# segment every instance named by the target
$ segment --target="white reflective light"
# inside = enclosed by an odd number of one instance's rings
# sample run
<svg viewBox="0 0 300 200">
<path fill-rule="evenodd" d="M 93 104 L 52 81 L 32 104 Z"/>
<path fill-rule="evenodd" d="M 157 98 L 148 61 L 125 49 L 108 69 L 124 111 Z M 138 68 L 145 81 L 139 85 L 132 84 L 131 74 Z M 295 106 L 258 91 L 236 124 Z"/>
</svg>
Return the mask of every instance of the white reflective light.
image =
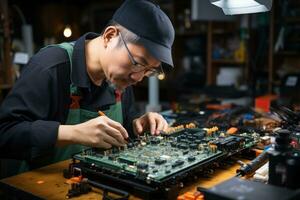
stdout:
<svg viewBox="0 0 300 200">
<path fill-rule="evenodd" d="M 72 31 L 70 27 L 68 26 L 66 26 L 63 32 L 63 35 L 67 38 L 68 38 L 72 35 Z"/>
<path fill-rule="evenodd" d="M 212 4 L 222 8 L 223 12 L 227 15 L 244 14 L 250 13 L 254 13 L 265 12 L 270 10 L 272 6 L 272 0 L 210 0 Z"/>
<path fill-rule="evenodd" d="M 165 75 L 166 74 L 162 73 L 157 76 L 159 80 L 164 80 L 165 79 Z"/>
</svg>

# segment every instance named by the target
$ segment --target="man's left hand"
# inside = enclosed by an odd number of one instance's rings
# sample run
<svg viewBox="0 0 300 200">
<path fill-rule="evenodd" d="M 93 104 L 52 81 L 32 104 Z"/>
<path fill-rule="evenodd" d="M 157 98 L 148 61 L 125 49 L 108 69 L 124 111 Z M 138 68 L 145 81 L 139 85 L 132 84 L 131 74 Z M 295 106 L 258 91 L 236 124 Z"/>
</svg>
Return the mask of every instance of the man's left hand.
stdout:
<svg viewBox="0 0 300 200">
<path fill-rule="evenodd" d="M 164 131 L 168 128 L 168 124 L 166 120 L 159 114 L 154 112 L 149 112 L 134 120 L 133 121 L 133 127 L 135 134 L 141 134 L 145 132 L 146 131 L 150 131 L 151 135 L 159 135 L 160 131 Z"/>
</svg>

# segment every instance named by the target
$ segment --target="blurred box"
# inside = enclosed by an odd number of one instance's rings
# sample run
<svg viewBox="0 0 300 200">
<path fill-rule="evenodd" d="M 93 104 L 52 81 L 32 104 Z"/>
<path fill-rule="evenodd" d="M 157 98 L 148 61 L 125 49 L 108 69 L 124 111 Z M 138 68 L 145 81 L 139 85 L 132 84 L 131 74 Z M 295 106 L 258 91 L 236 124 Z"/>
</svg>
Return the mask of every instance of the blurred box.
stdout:
<svg viewBox="0 0 300 200">
<path fill-rule="evenodd" d="M 260 96 L 255 98 L 255 108 L 258 109 L 263 110 L 265 112 L 269 112 L 270 110 L 271 102 L 279 98 L 278 97 L 277 95 L 266 95 L 264 96 Z"/>
</svg>

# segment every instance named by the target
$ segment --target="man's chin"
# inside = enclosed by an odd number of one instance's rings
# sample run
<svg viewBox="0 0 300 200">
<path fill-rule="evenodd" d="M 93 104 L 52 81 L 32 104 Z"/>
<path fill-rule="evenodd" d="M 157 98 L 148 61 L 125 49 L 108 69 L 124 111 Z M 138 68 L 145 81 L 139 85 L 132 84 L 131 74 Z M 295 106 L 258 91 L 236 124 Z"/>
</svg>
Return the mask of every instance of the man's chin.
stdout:
<svg viewBox="0 0 300 200">
<path fill-rule="evenodd" d="M 116 89 L 123 91 L 129 86 L 119 85 L 114 86 L 116 87 Z"/>
<path fill-rule="evenodd" d="M 109 85 L 116 89 L 120 90 L 124 90 L 128 87 L 135 84 L 134 82 L 126 81 L 120 81 L 116 80 L 114 81 L 108 81 Z"/>
<path fill-rule="evenodd" d="M 109 86 L 113 88 L 114 89 L 121 90 L 119 91 L 124 91 L 129 85 L 130 84 L 125 84 L 113 83 L 109 83 Z"/>
</svg>

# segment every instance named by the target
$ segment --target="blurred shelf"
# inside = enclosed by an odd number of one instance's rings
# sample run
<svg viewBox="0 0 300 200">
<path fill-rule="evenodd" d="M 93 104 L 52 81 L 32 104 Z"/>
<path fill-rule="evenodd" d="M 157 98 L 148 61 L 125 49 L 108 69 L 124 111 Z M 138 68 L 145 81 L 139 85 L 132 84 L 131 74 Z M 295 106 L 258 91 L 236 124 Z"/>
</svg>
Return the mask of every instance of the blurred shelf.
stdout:
<svg viewBox="0 0 300 200">
<path fill-rule="evenodd" d="M 299 23 L 300 21 L 300 17 L 298 16 L 296 17 L 283 17 L 282 19 L 278 19 L 274 20 L 274 23 L 277 25 L 282 25 L 282 23 L 285 23 L 284 26 L 290 26 L 294 24 L 295 23 Z"/>
<path fill-rule="evenodd" d="M 281 56 L 299 56 L 300 54 L 300 52 L 298 51 L 281 51 L 274 54 L 276 57 L 276 55 Z"/>
<path fill-rule="evenodd" d="M 219 59 L 217 60 L 212 60 L 212 64 L 220 65 L 224 64 L 229 65 L 243 65 L 247 63 L 239 61 L 228 59 Z"/>
<path fill-rule="evenodd" d="M 290 38 L 292 39 L 287 38 L 287 42 L 299 43 L 300 42 L 300 38 Z"/>
<path fill-rule="evenodd" d="M 229 31 L 223 30 L 215 30 L 211 33 L 214 35 L 225 35 L 226 36 L 227 35 L 228 36 L 236 34 L 235 32 L 228 30 Z"/>
<path fill-rule="evenodd" d="M 284 20 L 285 22 L 290 23 L 299 23 L 300 21 L 300 17 L 298 16 L 296 17 L 285 17 Z"/>
<path fill-rule="evenodd" d="M 183 32 L 178 31 L 174 32 L 176 33 L 176 36 L 197 36 L 205 34 L 206 36 L 207 33 L 203 31 L 187 31 Z"/>
</svg>

